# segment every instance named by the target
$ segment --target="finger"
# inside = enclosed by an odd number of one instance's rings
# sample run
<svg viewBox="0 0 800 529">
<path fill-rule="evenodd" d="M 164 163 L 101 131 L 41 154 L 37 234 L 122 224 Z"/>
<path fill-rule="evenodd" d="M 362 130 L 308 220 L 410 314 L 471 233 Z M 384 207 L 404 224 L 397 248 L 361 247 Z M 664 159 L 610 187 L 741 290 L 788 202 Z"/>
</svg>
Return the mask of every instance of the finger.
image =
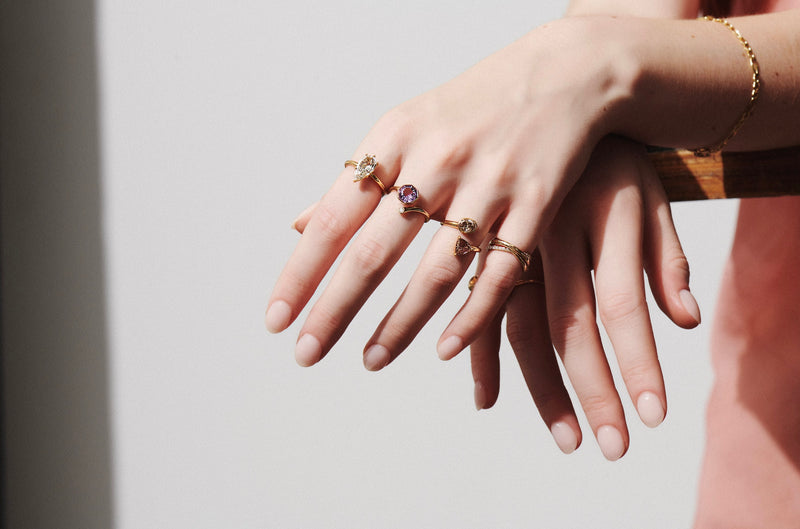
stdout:
<svg viewBox="0 0 800 529">
<path fill-rule="evenodd" d="M 500 376 L 499 353 L 502 334 L 502 321 L 505 310 L 500 310 L 474 342 L 470 346 L 471 365 L 474 384 L 474 399 L 477 410 L 490 408 L 496 402 L 499 391 Z M 485 263 L 486 252 L 480 252 L 477 258 L 476 274 L 470 280 L 470 290 L 482 271 Z"/>
<path fill-rule="evenodd" d="M 550 431 L 558 447 L 566 454 L 572 453 L 580 445 L 582 437 L 580 427 L 570 397 L 564 384 L 550 337 L 546 309 L 545 287 L 543 282 L 516 286 L 506 304 L 507 315 L 506 332 L 531 395 L 542 419 Z M 543 278 L 540 259 L 535 259 L 532 272 L 522 277 L 526 278 Z"/>
<path fill-rule="evenodd" d="M 449 226 L 442 226 L 435 234 L 418 267 L 401 296 L 383 319 L 370 339 L 365 349 L 365 366 L 372 370 L 380 369 L 398 357 L 410 344 L 422 328 L 451 293 L 463 276 L 474 257 L 474 251 L 458 256 L 455 248 L 457 241 L 469 238 L 471 246 L 483 239 L 488 230 L 483 226 L 490 226 L 495 219 L 490 216 L 497 214 L 498 207 L 488 202 L 463 207 L 458 203 L 448 208 L 457 215 L 450 218 L 459 218 L 458 214 L 464 211 L 470 211 L 470 218 L 478 219 L 479 228 L 475 233 L 463 234 Z M 466 196 L 474 196 L 471 192 Z"/>
<path fill-rule="evenodd" d="M 666 397 L 663 378 L 658 358 L 645 295 L 642 268 L 642 203 L 639 191 L 635 186 L 628 186 L 617 191 L 600 221 L 591 225 L 589 234 L 595 262 L 595 287 L 600 317 L 612 343 L 624 382 L 642 420 L 649 427 L 655 427 L 663 421 L 666 413 Z"/>
<path fill-rule="evenodd" d="M 688 261 L 684 253 L 675 228 L 668 199 L 663 188 L 652 167 L 648 162 L 642 161 L 641 168 L 645 205 L 644 263 L 652 293 L 660 309 L 676 324 L 684 328 L 693 328 L 701 322 L 701 315 L 699 307 L 689 288 L 690 271 Z"/>
<path fill-rule="evenodd" d="M 523 271 L 520 261 L 512 254 L 505 251 L 487 249 L 485 267 L 470 296 L 443 333 L 437 345 L 437 352 L 443 360 L 451 359 L 465 347 L 477 338 L 486 322 L 490 320 L 500 309 L 507 299 Z M 498 230 L 498 237 L 525 252 L 535 247 L 536 229 L 539 219 L 529 207 L 519 207 L 509 212 Z M 534 201 L 520 200 L 524 204 L 529 204 Z"/>
<path fill-rule="evenodd" d="M 296 360 L 300 365 L 310 366 L 322 359 L 341 336 L 368 297 L 385 277 L 423 225 L 424 219 L 422 215 L 400 215 L 396 200 L 390 199 L 381 203 L 348 249 L 330 282 L 312 308 L 300 332 L 295 351 Z"/>
<path fill-rule="evenodd" d="M 470 348 L 471 367 L 474 381 L 474 398 L 476 409 L 480 410 L 491 408 L 496 402 L 499 394 L 500 382 L 500 370 L 499 353 L 501 338 L 501 327 L 504 313 L 501 309 L 485 327 L 483 332 L 471 343 Z"/>
<path fill-rule="evenodd" d="M 346 168 L 316 207 L 305 228 L 303 236 L 280 275 L 270 298 L 265 317 L 265 325 L 270 332 L 280 332 L 291 324 L 311 297 L 339 254 L 377 205 L 382 195 L 376 183 L 368 178 L 356 183 L 352 182 L 353 170 Z M 393 182 L 399 168 L 399 158 L 395 157 L 378 166 L 376 173 L 387 186 Z"/>
<path fill-rule="evenodd" d="M 314 211 L 319 203 L 319 201 L 317 201 L 300 213 L 296 219 L 291 223 L 291 228 L 302 235 L 308 222 L 313 215 Z"/>
<path fill-rule="evenodd" d="M 549 243 L 543 250 L 548 318 L 552 342 L 561 357 L 563 364 L 604 456 L 609 460 L 616 460 L 623 456 L 628 446 L 629 438 L 622 405 L 613 380 L 602 346 L 596 322 L 595 305 L 588 250 L 579 245 L 568 248 L 561 248 Z M 574 235 L 570 237 L 556 232 L 551 237 L 548 233 L 548 240 L 575 240 Z"/>
</svg>

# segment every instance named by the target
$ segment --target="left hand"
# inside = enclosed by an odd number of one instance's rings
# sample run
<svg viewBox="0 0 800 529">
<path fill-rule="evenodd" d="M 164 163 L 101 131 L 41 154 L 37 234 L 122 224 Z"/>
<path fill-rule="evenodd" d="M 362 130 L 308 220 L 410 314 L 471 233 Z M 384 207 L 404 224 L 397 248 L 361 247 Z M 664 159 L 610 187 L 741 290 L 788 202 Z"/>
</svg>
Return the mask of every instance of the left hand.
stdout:
<svg viewBox="0 0 800 529">
<path fill-rule="evenodd" d="M 605 458 L 616 460 L 628 450 L 629 438 L 624 413 L 600 339 L 595 307 L 612 343 L 627 390 L 646 426 L 656 427 L 666 415 L 666 395 L 644 291 L 643 271 L 647 272 L 650 287 L 660 308 L 679 326 L 690 329 L 700 322 L 699 308 L 689 291 L 689 268 L 674 227 L 665 193 L 641 146 L 622 138 L 610 137 L 599 143 L 582 177 L 567 196 L 552 224 L 545 232 L 540 248 L 541 256 L 522 279 L 543 279 L 543 284 L 526 284 L 515 287 L 504 308 L 507 318 L 506 331 L 535 404 L 561 450 L 569 454 L 581 443 L 581 430 L 561 375 L 553 346 L 558 353 Z M 492 407 L 498 395 L 501 311 L 495 316 L 483 335 L 470 346 L 477 409 Z"/>
</svg>

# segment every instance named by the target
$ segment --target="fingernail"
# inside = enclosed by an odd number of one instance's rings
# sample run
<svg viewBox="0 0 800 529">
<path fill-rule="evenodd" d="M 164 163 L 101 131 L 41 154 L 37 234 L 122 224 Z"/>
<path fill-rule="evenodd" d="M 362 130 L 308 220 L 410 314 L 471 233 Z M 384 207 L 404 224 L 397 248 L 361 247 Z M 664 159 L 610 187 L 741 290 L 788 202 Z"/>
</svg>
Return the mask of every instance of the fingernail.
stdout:
<svg viewBox="0 0 800 529">
<path fill-rule="evenodd" d="M 450 336 L 438 345 L 437 350 L 438 356 L 443 360 L 448 360 L 454 357 L 464 348 L 463 343 L 461 338 L 457 336 Z"/>
<path fill-rule="evenodd" d="M 384 346 L 377 344 L 373 344 L 366 349 L 363 360 L 365 368 L 370 371 L 378 371 L 387 365 L 391 359 L 389 351 Z"/>
<path fill-rule="evenodd" d="M 556 422 L 551 426 L 550 430 L 555 442 L 561 451 L 566 454 L 572 454 L 577 448 L 578 439 L 571 427 L 563 422 Z"/>
<path fill-rule="evenodd" d="M 637 411 L 643 423 L 650 428 L 654 428 L 661 424 L 665 417 L 665 409 L 657 395 L 651 392 L 643 392 L 639 397 L 637 401 Z"/>
<path fill-rule="evenodd" d="M 621 458 L 625 451 L 625 447 L 623 437 L 615 427 L 606 425 L 599 428 L 597 432 L 597 440 L 602 453 L 607 460 L 611 461 L 615 461 Z"/>
<path fill-rule="evenodd" d="M 487 397 L 485 389 L 481 382 L 476 382 L 474 388 L 474 398 L 476 409 L 479 411 L 487 408 Z"/>
<path fill-rule="evenodd" d="M 308 367 L 320 361 L 322 354 L 322 348 L 319 340 L 312 335 L 308 334 L 304 334 L 298 341 L 295 348 L 295 357 L 298 364 L 304 367 Z"/>
<path fill-rule="evenodd" d="M 688 289 L 684 289 L 679 292 L 679 296 L 683 306 L 685 309 L 693 318 L 698 324 L 701 322 L 701 316 L 699 307 L 697 301 Z"/>
<path fill-rule="evenodd" d="M 271 333 L 278 333 L 286 329 L 289 325 L 291 321 L 292 311 L 288 304 L 284 301 L 280 300 L 276 300 L 269 306 L 265 316 L 265 323 L 267 330 Z"/>
</svg>

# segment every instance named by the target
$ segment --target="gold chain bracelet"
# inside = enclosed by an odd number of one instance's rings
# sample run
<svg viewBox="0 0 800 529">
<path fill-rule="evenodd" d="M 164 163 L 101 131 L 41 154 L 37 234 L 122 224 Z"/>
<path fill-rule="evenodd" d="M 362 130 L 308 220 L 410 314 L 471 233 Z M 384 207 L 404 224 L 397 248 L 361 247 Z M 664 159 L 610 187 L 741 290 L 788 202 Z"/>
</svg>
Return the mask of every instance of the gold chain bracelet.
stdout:
<svg viewBox="0 0 800 529">
<path fill-rule="evenodd" d="M 760 74 L 759 65 L 753 50 L 749 43 L 736 28 L 725 19 L 706 16 L 702 20 L 717 22 L 728 28 L 733 32 L 744 47 L 747 54 L 752 71 L 752 85 L 750 99 L 744 111 L 728 135 L 721 141 L 711 146 L 692 150 L 696 157 L 707 157 L 722 150 L 726 145 L 739 131 L 748 117 L 752 114 L 759 95 L 760 83 Z"/>
</svg>

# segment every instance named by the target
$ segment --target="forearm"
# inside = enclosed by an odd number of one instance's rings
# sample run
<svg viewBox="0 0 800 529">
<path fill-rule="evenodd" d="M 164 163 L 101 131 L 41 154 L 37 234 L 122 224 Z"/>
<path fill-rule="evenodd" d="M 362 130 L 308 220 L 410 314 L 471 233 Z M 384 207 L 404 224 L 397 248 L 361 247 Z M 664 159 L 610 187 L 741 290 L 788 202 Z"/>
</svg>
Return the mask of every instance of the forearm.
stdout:
<svg viewBox="0 0 800 529">
<path fill-rule="evenodd" d="M 724 138 L 734 125 L 749 101 L 752 81 L 752 70 L 743 46 L 729 29 L 720 24 L 708 21 L 597 17 L 589 19 L 597 24 L 585 38 L 615 72 L 619 99 L 609 106 L 602 132 L 612 132 L 654 145 L 695 148 L 714 144 Z M 753 114 L 729 144 L 731 150 L 759 150 L 800 144 L 800 68 L 795 67 L 800 61 L 800 9 L 774 14 L 730 19 L 750 43 L 760 64 L 760 94 Z"/>
<path fill-rule="evenodd" d="M 692 18 L 697 15 L 699 8 L 699 0 L 643 0 L 639 1 L 621 0 L 571 0 L 566 12 L 566 16 L 609 15 L 676 19 L 685 18 Z"/>
</svg>

